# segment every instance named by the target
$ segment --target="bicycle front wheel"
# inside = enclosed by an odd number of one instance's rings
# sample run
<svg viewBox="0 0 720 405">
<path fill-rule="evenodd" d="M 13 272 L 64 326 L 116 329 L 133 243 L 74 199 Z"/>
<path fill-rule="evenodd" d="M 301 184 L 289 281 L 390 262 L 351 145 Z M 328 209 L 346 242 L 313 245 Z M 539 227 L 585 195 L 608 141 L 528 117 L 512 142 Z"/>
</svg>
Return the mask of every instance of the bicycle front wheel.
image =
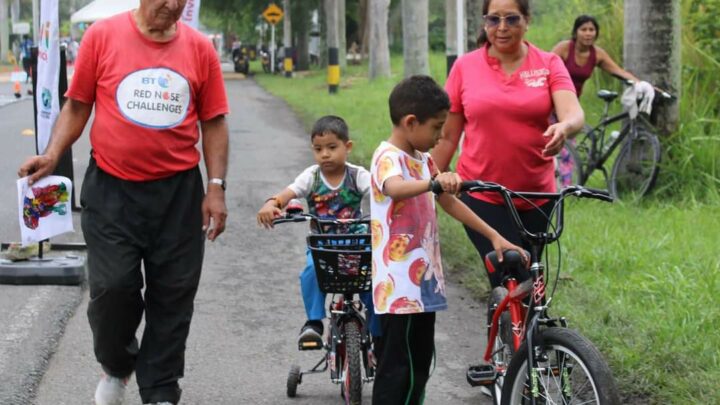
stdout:
<svg viewBox="0 0 720 405">
<path fill-rule="evenodd" d="M 536 398 L 536 403 L 569 405 L 576 404 L 612 405 L 620 403 L 612 372 L 594 345 L 575 331 L 564 328 L 552 327 L 542 331 L 533 338 L 537 341 L 537 368 L 528 373 L 528 355 L 527 344 L 515 354 L 510 364 L 503 388 L 502 397 L 502 405 L 518 405 L 531 403 L 531 397 Z M 531 384 L 531 379 L 537 383 Z"/>
<path fill-rule="evenodd" d="M 343 368 L 343 394 L 346 404 L 351 405 L 361 405 L 362 397 L 361 353 L 362 354 L 360 329 L 358 323 L 350 320 L 344 323 L 343 328 L 344 332 L 345 354 Z"/>
<path fill-rule="evenodd" d="M 609 181 L 610 191 L 613 196 L 621 200 L 626 200 L 630 201 L 644 196 L 651 190 L 655 183 L 658 174 L 661 155 L 661 149 L 659 141 L 655 133 L 642 126 L 636 126 L 634 134 L 629 134 L 628 139 L 623 145 L 614 163 Z"/>
</svg>

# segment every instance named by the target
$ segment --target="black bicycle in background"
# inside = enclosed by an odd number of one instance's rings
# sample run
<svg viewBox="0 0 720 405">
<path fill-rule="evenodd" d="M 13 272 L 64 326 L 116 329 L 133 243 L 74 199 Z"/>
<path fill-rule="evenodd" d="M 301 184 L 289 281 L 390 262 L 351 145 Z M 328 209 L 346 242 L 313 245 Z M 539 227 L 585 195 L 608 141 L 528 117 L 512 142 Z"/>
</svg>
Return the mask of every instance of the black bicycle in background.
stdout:
<svg viewBox="0 0 720 405">
<path fill-rule="evenodd" d="M 566 141 L 564 150 L 557 159 L 558 187 L 563 188 L 573 184 L 584 185 L 596 170 L 600 170 L 604 176 L 608 189 L 615 198 L 622 200 L 633 200 L 646 195 L 654 185 L 658 174 L 662 151 L 655 127 L 651 124 L 647 115 L 641 112 L 633 119 L 627 111 L 609 117 L 610 104 L 620 95 L 616 92 L 601 89 L 596 95 L 605 102 L 604 110 L 599 123 L 594 127 L 586 126 L 585 130 L 574 139 Z M 675 101 L 675 96 L 656 88 L 656 103 Z M 607 132 L 611 126 L 622 121 L 621 130 Z M 612 168 L 609 175 L 605 165 L 612 162 Z M 621 79 L 628 86 L 634 85 L 633 81 Z M 619 150 L 613 161 L 614 151 Z"/>
</svg>

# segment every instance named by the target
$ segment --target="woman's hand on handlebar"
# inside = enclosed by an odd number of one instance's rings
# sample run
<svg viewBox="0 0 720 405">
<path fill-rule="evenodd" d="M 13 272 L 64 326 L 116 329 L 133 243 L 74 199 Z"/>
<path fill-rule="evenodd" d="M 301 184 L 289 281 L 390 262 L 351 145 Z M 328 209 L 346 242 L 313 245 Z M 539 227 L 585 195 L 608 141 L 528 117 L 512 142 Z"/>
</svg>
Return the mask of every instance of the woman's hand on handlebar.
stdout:
<svg viewBox="0 0 720 405">
<path fill-rule="evenodd" d="M 442 188 L 443 192 L 454 195 L 460 192 L 460 188 L 462 185 L 462 180 L 460 176 L 456 173 L 452 172 L 445 172 L 437 175 L 434 179 Z"/>
<path fill-rule="evenodd" d="M 503 252 L 509 250 L 514 250 L 518 252 L 521 256 L 523 258 L 523 262 L 529 265 L 530 261 L 526 251 L 522 248 L 516 245 L 511 243 L 504 238 L 499 233 L 495 232 L 495 236 L 489 240 L 490 241 L 500 262 L 504 261 L 503 260 Z"/>
<path fill-rule="evenodd" d="M 257 214 L 257 219 L 258 225 L 267 229 L 273 228 L 273 220 L 283 215 L 280 208 L 276 207 L 274 199 L 266 202 Z"/>
</svg>

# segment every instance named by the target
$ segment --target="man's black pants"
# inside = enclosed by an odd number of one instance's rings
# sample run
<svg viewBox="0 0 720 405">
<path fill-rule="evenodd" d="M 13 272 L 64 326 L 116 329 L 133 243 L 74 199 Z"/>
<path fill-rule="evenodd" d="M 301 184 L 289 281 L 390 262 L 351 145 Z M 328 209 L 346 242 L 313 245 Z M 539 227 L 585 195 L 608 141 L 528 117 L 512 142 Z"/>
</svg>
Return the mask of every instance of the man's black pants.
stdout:
<svg viewBox="0 0 720 405">
<path fill-rule="evenodd" d="M 381 342 L 381 352 L 378 357 L 378 365 L 373 386 L 372 405 L 403 405 L 407 403 L 414 405 L 421 404 L 424 398 L 425 387 L 428 380 L 434 351 L 434 338 L 435 312 L 405 315 L 385 314 L 379 316 L 382 331 Z"/>
<path fill-rule="evenodd" d="M 193 310 L 193 303 L 200 277 L 204 246 L 201 206 L 204 194 L 201 176 L 197 167 L 164 179 L 144 182 L 125 181 L 103 172 L 92 158 L 83 182 L 81 197 L 83 231 L 88 250 L 90 299 L 88 316 L 93 335 L 96 359 L 110 376 L 125 377 L 135 371 L 143 402 L 179 401 L 181 392 L 178 383 L 184 372 L 184 352 Z M 144 313 L 146 323 L 140 346 L 134 336 Z M 144 285 L 141 264 L 144 269 L 145 287 L 144 300 L 141 291 Z"/>
</svg>

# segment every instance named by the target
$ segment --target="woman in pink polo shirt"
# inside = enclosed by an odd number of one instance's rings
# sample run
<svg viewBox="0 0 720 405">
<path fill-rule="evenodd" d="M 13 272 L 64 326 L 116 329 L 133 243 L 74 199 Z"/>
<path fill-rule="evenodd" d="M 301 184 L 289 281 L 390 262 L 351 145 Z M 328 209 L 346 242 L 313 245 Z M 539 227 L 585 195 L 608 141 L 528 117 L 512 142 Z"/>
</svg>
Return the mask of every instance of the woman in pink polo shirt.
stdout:
<svg viewBox="0 0 720 405">
<path fill-rule="evenodd" d="M 443 129 L 443 136 L 431 154 L 440 169 L 446 170 L 457 148 L 463 131 L 465 135 L 456 170 L 463 180 L 479 180 L 495 182 L 514 190 L 546 192 L 555 191 L 554 158 L 569 135 L 581 129 L 584 122 L 584 115 L 577 99 L 574 86 L 562 61 L 557 55 L 543 51 L 523 39 L 530 19 L 529 0 L 484 0 L 483 7 L 484 25 L 480 40 L 484 45 L 458 59 L 453 66 L 446 84 L 451 103 L 450 113 Z M 523 242 L 515 229 L 499 195 L 491 194 L 461 195 L 462 200 L 478 215 L 511 242 L 519 245 Z M 518 202 L 524 224 L 529 230 L 537 232 L 546 228 L 547 222 L 543 215 L 525 203 Z M 467 227 L 466 232 L 482 257 L 493 250 L 488 240 Z M 550 126 L 549 118 L 554 110 L 559 121 Z M 502 281 L 489 275 L 492 288 Z M 547 213 L 551 208 L 551 202 L 542 206 Z"/>
</svg>

